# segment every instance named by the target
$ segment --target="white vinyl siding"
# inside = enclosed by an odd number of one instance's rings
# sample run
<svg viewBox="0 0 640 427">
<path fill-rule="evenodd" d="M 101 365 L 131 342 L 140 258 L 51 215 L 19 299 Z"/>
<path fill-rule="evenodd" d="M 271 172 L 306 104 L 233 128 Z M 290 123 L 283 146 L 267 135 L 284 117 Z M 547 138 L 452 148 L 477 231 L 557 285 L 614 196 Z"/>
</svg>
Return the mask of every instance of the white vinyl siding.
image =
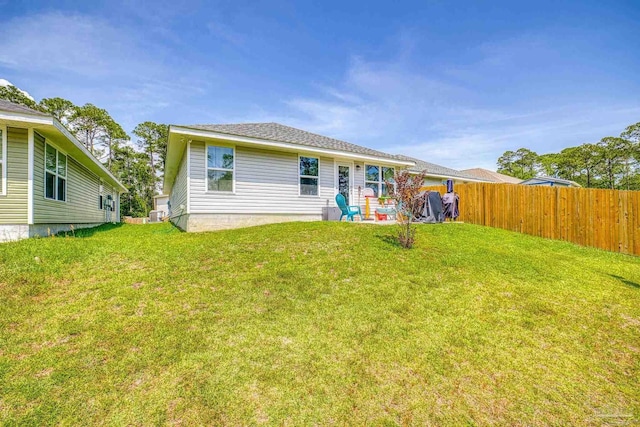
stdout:
<svg viewBox="0 0 640 427">
<path fill-rule="evenodd" d="M 334 206 L 335 188 L 334 183 L 335 173 L 333 158 L 320 157 L 319 168 L 319 197 L 305 197 L 299 195 L 299 161 L 298 154 L 294 153 L 236 146 L 234 155 L 235 165 L 234 171 L 235 185 L 235 193 L 215 193 L 207 191 L 206 170 L 206 143 L 194 140 L 190 145 L 190 213 L 261 214 L 309 214 L 320 215 L 324 206 Z M 174 185 L 173 195 L 179 180 L 179 176 Z M 176 208 L 172 201 L 172 212 Z"/>
<path fill-rule="evenodd" d="M 6 194 L 0 197 L 0 224 L 28 224 L 28 142 L 27 129 L 6 127 L 6 157 L 3 157 L 3 168 L 6 168 L 5 174 L 6 178 Z"/>
<path fill-rule="evenodd" d="M 169 197 L 170 211 L 170 218 L 173 219 L 180 217 L 187 213 L 187 193 L 188 195 L 187 186 L 187 149 L 185 149 L 176 178 Z M 205 161 L 203 157 L 203 166 Z M 183 208 L 179 207 L 183 205 Z"/>
<path fill-rule="evenodd" d="M 119 222 L 119 205 L 118 200 L 119 196 L 115 189 L 108 185 L 104 184 L 102 194 L 100 190 L 100 179 L 72 157 L 67 155 L 66 186 L 66 204 L 56 200 L 50 200 L 45 197 L 45 138 L 35 131 L 34 136 L 34 175 L 33 182 L 34 224 L 63 224 L 98 223 L 107 222 L 108 218 L 115 222 Z M 110 194 L 117 208 L 111 212 L 99 208 L 99 199 L 101 194 L 105 201 Z"/>
</svg>

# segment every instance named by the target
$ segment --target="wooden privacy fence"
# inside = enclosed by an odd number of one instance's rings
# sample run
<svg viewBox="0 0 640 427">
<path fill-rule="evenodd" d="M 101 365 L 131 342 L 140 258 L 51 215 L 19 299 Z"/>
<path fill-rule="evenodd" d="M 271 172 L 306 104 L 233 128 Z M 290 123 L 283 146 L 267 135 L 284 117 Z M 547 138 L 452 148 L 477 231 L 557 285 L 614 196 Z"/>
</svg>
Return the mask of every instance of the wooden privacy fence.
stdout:
<svg viewBox="0 0 640 427">
<path fill-rule="evenodd" d="M 640 255 L 640 191 L 630 191 L 556 187 L 485 183 L 456 185 L 454 190 L 460 195 L 460 221 L 510 230 L 541 237 L 570 241 L 579 244 L 627 254 Z M 445 186 L 424 187 L 442 194 L 447 191 Z"/>
</svg>

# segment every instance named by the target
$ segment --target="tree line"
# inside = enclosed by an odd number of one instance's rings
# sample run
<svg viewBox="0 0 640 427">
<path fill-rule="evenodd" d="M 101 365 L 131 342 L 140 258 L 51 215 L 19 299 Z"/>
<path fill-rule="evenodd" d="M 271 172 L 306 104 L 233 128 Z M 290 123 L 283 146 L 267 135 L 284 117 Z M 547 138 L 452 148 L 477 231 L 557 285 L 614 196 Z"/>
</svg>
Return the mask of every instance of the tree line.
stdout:
<svg viewBox="0 0 640 427">
<path fill-rule="evenodd" d="M 524 180 L 541 175 L 565 179 L 574 181 L 587 188 L 600 188 L 634 190 L 640 190 L 640 122 L 629 126 L 617 137 L 608 136 L 595 143 L 586 143 L 578 146 L 565 148 L 558 153 L 539 154 L 527 148 L 521 148 L 515 151 L 507 151 L 497 160 L 498 172 Z"/>
<path fill-rule="evenodd" d="M 102 162 L 127 189 L 128 193 L 122 196 L 120 205 L 121 215 L 145 217 L 153 207 L 153 197 L 159 189 L 160 181 L 164 168 L 166 153 L 168 126 L 148 121 L 138 124 L 132 132 L 135 137 L 135 142 L 106 110 L 89 103 L 79 106 L 63 98 L 44 98 L 37 102 L 27 96 L 19 89 L 14 86 L 0 87 L 0 98 L 52 115 L 66 127 L 94 156 Z"/>
</svg>

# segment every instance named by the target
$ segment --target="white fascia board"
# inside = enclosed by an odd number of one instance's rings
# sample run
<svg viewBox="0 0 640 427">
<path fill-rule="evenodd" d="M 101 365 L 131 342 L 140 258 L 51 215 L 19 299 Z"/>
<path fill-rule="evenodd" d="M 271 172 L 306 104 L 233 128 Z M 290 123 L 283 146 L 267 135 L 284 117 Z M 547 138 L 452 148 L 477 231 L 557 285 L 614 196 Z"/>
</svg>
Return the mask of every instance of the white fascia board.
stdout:
<svg viewBox="0 0 640 427">
<path fill-rule="evenodd" d="M 310 153 L 323 154 L 327 156 L 345 158 L 401 166 L 415 166 L 415 162 L 398 160 L 381 157 L 359 154 L 336 150 L 326 149 L 291 143 L 266 140 L 255 138 L 238 136 L 210 131 L 193 129 L 176 126 L 171 126 L 169 132 L 195 137 L 220 139 L 230 141 L 266 147 L 271 147 L 289 150 L 297 152 L 306 152 Z"/>
<path fill-rule="evenodd" d="M 24 122 L 33 124 L 52 125 L 53 123 L 53 118 L 44 116 L 34 115 L 28 115 L 21 113 L 12 112 L 6 111 L 0 111 L 0 120 L 6 120 L 11 121 Z"/>
<path fill-rule="evenodd" d="M 28 203 L 27 207 L 28 215 L 28 224 L 31 225 L 34 223 L 34 158 L 34 129 L 29 127 L 28 132 Z"/>
<path fill-rule="evenodd" d="M 191 142 L 188 140 L 186 148 L 186 157 L 187 155 L 186 164 L 187 193 L 186 208 L 186 213 L 190 215 L 191 207 L 191 146 Z M 234 152 L 234 176 L 235 174 L 235 150 Z M 205 162 L 207 161 L 205 155 Z"/>
</svg>

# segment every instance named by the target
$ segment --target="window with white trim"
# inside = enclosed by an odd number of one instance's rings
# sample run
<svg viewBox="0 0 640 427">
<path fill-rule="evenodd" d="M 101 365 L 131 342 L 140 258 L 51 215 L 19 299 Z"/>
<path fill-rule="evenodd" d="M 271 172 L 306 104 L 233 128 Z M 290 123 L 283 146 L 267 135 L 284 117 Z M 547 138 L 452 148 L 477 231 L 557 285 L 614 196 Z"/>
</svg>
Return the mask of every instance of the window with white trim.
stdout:
<svg viewBox="0 0 640 427">
<path fill-rule="evenodd" d="M 393 183 L 394 172 L 394 168 L 375 165 L 365 165 L 365 187 L 374 190 L 374 197 L 388 196 L 389 194 L 386 181 Z"/>
<path fill-rule="evenodd" d="M 319 196 L 319 159 L 311 157 L 301 156 L 299 158 L 299 194 L 305 196 Z"/>
<path fill-rule="evenodd" d="M 67 156 L 49 144 L 45 144 L 45 198 L 48 199 L 60 201 L 66 201 L 67 185 Z"/>
<path fill-rule="evenodd" d="M 234 148 L 228 147 L 208 145 L 207 148 L 207 190 L 217 192 L 234 192 Z"/>
<path fill-rule="evenodd" d="M 6 164 L 7 138 L 6 127 L 0 125 L 0 195 L 6 195 L 7 190 L 6 175 L 7 175 Z"/>
</svg>

